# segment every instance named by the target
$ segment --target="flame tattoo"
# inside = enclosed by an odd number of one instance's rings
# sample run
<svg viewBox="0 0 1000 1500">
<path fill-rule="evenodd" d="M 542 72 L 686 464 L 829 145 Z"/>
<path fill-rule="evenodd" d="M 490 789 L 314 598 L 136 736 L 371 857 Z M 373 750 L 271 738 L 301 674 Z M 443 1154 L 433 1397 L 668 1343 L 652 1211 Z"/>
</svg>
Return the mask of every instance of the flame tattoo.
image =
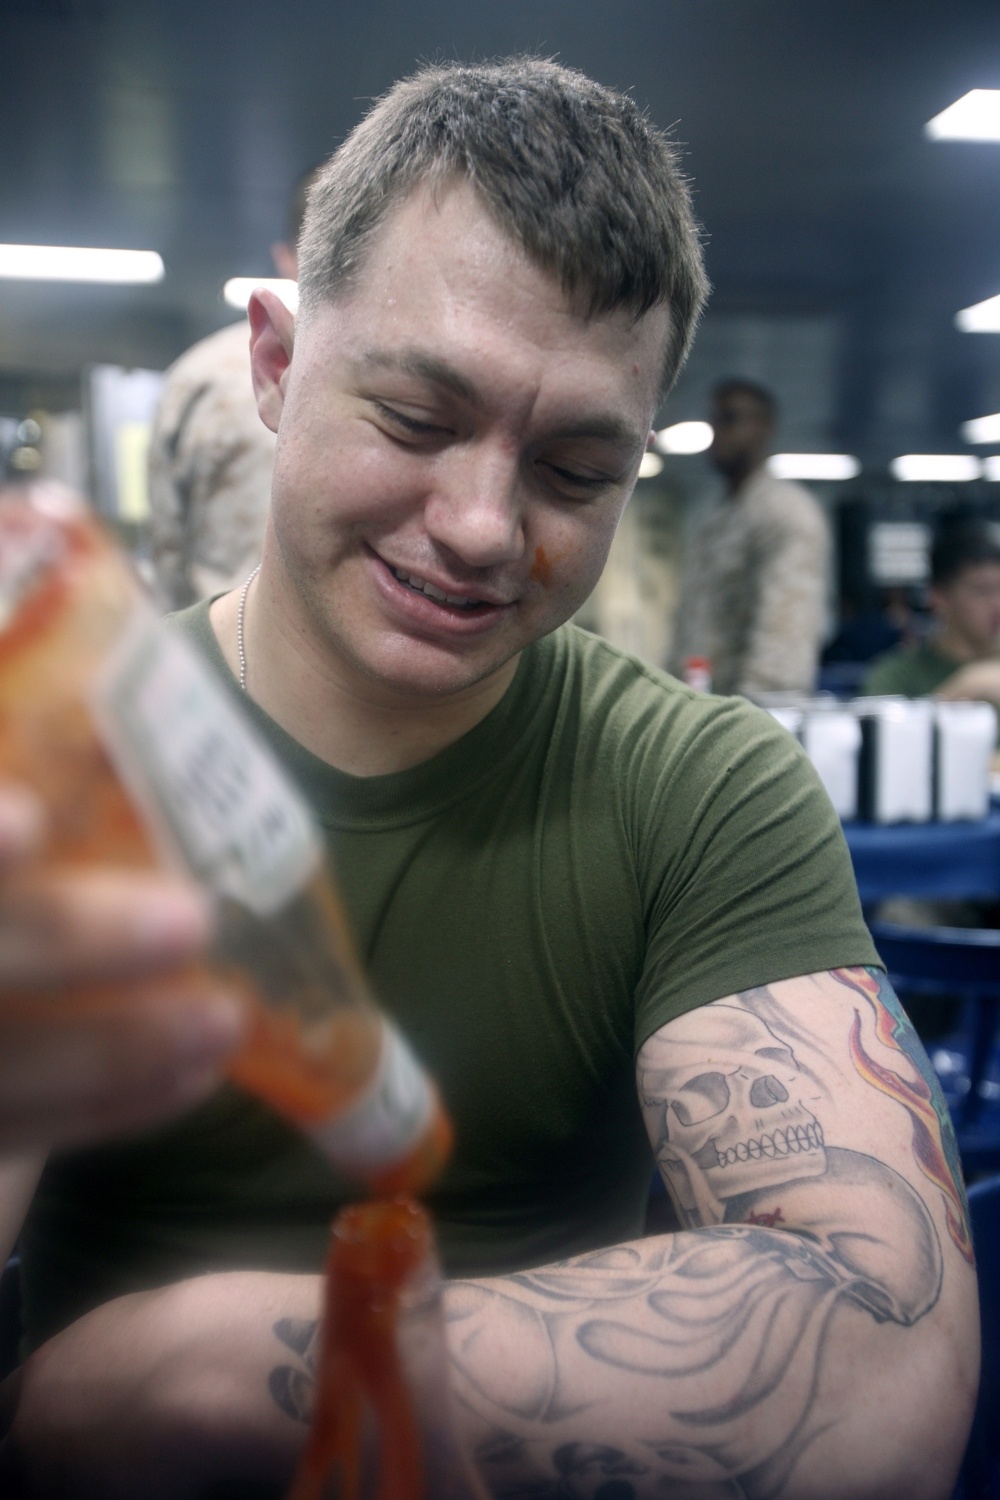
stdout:
<svg viewBox="0 0 1000 1500">
<path fill-rule="evenodd" d="M 904 1055 L 912 1065 L 916 1077 L 909 1079 L 870 1057 L 862 1042 L 862 1016 L 856 1009 L 851 1031 L 850 1048 L 852 1060 L 861 1078 L 906 1109 L 911 1118 L 913 1155 L 923 1175 L 942 1191 L 948 1232 L 959 1251 L 971 1265 L 974 1261 L 966 1200 L 956 1140 L 947 1109 L 931 1064 L 890 985 L 880 971 L 864 968 L 832 970 L 833 978 L 865 999 L 873 1009 L 875 1037 L 885 1046 Z"/>
</svg>

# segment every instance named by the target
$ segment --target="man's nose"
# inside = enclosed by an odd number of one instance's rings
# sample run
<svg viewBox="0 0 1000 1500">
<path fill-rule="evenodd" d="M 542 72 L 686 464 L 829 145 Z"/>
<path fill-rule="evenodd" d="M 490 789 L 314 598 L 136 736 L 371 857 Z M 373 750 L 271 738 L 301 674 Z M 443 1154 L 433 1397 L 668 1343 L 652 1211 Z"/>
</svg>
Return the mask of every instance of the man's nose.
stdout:
<svg viewBox="0 0 1000 1500">
<path fill-rule="evenodd" d="M 429 535 L 470 567 L 488 567 L 518 560 L 525 551 L 523 483 L 518 456 L 500 447 L 488 449 L 474 444 L 464 449 L 454 448 L 437 472 L 435 486 L 425 506 L 424 521 Z"/>
</svg>

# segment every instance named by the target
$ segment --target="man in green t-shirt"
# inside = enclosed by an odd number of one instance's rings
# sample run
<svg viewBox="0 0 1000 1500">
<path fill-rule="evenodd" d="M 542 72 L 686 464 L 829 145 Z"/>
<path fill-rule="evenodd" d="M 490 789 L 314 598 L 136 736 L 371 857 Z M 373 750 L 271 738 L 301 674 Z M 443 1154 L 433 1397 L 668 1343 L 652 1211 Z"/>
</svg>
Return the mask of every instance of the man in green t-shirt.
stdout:
<svg viewBox="0 0 1000 1500">
<path fill-rule="evenodd" d="M 862 690 L 865 695 L 897 694 L 912 698 L 932 696 L 948 701 L 974 699 L 989 702 L 1000 710 L 1000 538 L 994 526 L 981 522 L 949 526 L 937 536 L 931 551 L 930 601 L 936 623 L 932 635 L 917 647 L 899 648 L 876 659 L 865 677 Z"/>
<path fill-rule="evenodd" d="M 672 149 L 626 99 L 552 63 L 526 59 L 482 68 L 427 68 L 381 100 L 318 177 L 300 244 L 300 316 L 262 290 L 250 302 L 252 365 L 261 419 L 278 434 L 272 509 L 260 573 L 183 620 L 308 793 L 337 858 L 358 943 L 383 998 L 439 1079 L 457 1126 L 457 1153 L 431 1202 L 450 1276 L 444 1294 L 457 1428 L 495 1496 L 946 1494 L 963 1446 L 977 1370 L 974 1271 L 954 1142 L 932 1073 L 881 972 L 862 922 L 837 821 L 804 757 L 779 727 L 748 704 L 701 696 L 564 623 L 595 584 L 635 479 L 657 407 L 683 360 L 704 292 L 694 224 Z M 51 1160 L 24 1233 L 27 1308 L 41 1342 L 10 1391 L 3 1478 L 40 1494 L 187 1496 L 278 1492 L 301 1446 L 310 1404 L 322 1226 L 340 1191 L 323 1162 L 232 1090 L 158 1132 Z M 111 1030 L 83 1017 L 56 1048 L 15 1005 L 19 985 L 96 970 L 148 970 L 198 946 L 197 916 L 166 886 L 128 891 L 108 875 L 33 882 L 18 863 L 41 837 L 35 811 L 0 801 L 0 850 L 9 868 L 0 903 L 0 1044 L 33 1074 L 7 1112 L 7 1139 L 25 1148 L 90 1138 L 169 1109 L 169 1083 L 195 1089 L 154 1005 Z M 653 1155 L 676 1212 L 675 1231 L 642 1239 L 639 1216 Z M 5 1225 L 14 1225 L 42 1164 L 22 1155 L 7 1162 Z M 200 1011 L 187 995 L 185 1045 L 203 1060 L 238 1040 L 190 1035 Z M 45 1296 L 69 1297 L 82 1275 L 90 1311 Z M 86 1043 L 82 1070 L 65 1059 L 66 1037 Z"/>
</svg>

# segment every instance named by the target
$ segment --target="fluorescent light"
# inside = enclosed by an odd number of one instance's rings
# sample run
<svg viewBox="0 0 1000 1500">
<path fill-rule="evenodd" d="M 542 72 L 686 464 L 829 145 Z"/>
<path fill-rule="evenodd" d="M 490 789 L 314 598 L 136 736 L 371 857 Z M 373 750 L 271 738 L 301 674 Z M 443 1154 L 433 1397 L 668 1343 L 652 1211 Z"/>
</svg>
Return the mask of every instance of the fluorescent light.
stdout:
<svg viewBox="0 0 1000 1500">
<path fill-rule="evenodd" d="M 638 472 L 638 479 L 647 479 L 655 477 L 661 473 L 664 467 L 663 460 L 659 455 L 648 450 L 643 455 Z"/>
<path fill-rule="evenodd" d="M 924 127 L 926 135 L 933 139 L 1000 141 L 1000 89 L 973 89 L 929 121 Z"/>
<path fill-rule="evenodd" d="M 684 421 L 662 429 L 656 434 L 655 445 L 660 452 L 670 454 L 694 454 L 707 450 L 713 440 L 713 430 L 710 424 L 704 421 Z"/>
<path fill-rule="evenodd" d="M 151 251 L 0 244 L 0 276 L 13 279 L 106 283 L 150 283 L 160 281 L 164 274 L 163 261 L 158 253 Z"/>
<path fill-rule="evenodd" d="M 963 441 L 970 444 L 1000 444 L 1000 412 L 967 421 L 961 425 L 960 432 Z"/>
<path fill-rule="evenodd" d="M 274 292 L 294 314 L 297 310 L 298 302 L 298 290 L 296 281 L 282 278 L 259 278 L 237 277 L 226 281 L 223 288 L 223 298 L 228 305 L 245 310 L 252 292 L 259 287 Z"/>
<path fill-rule="evenodd" d="M 961 310 L 955 315 L 955 324 L 960 330 L 970 332 L 1000 332 L 1000 295 L 990 298 Z"/>
<path fill-rule="evenodd" d="M 982 466 L 983 478 L 992 482 L 1000 482 L 1000 454 L 988 456 L 984 459 Z"/>
<path fill-rule="evenodd" d="M 769 471 L 777 477 L 788 479 L 822 480 L 839 481 L 853 479 L 860 471 L 860 465 L 857 459 L 851 455 L 830 453 L 780 453 L 771 456 L 767 465 Z"/>
<path fill-rule="evenodd" d="M 970 455 L 924 454 L 907 454 L 898 457 L 891 462 L 890 469 L 895 478 L 905 481 L 965 482 L 979 478 L 982 471 L 980 458 Z"/>
</svg>

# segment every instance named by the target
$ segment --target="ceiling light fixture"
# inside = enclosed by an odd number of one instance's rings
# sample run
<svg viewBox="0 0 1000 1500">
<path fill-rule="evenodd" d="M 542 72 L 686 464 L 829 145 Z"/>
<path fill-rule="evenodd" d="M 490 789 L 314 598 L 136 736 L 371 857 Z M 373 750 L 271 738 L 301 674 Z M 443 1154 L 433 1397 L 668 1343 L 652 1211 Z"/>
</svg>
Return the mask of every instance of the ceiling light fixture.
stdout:
<svg viewBox="0 0 1000 1500">
<path fill-rule="evenodd" d="M 1000 89 L 973 89 L 930 120 L 924 127 L 926 136 L 938 140 L 968 140 L 1000 142 Z"/>
<path fill-rule="evenodd" d="M 226 280 L 223 289 L 223 298 L 228 305 L 242 310 L 246 309 L 251 294 L 255 289 L 262 288 L 272 291 L 282 300 L 292 313 L 297 312 L 298 300 L 298 289 L 296 281 L 282 278 L 244 277 L 237 277 Z"/>
<path fill-rule="evenodd" d="M 955 324 L 961 331 L 972 332 L 1000 332 L 1000 294 L 960 310 L 955 317 Z"/>
<path fill-rule="evenodd" d="M 157 252 L 146 251 L 58 246 L 1 244 L 0 249 L 0 277 L 11 279 L 117 284 L 146 284 L 160 281 L 164 274 L 163 260 Z"/>
<path fill-rule="evenodd" d="M 963 441 L 970 444 L 1000 444 L 1000 412 L 967 421 L 961 425 L 960 432 Z"/>
<path fill-rule="evenodd" d="M 713 430 L 710 424 L 704 421 L 683 421 L 656 432 L 655 445 L 660 452 L 668 454 L 695 454 L 707 450 L 713 440 Z"/>
<path fill-rule="evenodd" d="M 638 472 L 638 479 L 645 479 L 654 478 L 662 472 L 664 466 L 663 460 L 658 454 L 651 451 L 643 453 Z"/>
<path fill-rule="evenodd" d="M 930 481 L 947 482 L 966 482 L 982 477 L 982 464 L 978 457 L 969 455 L 931 454 L 905 454 L 894 459 L 890 466 L 891 474 L 897 479 L 910 482 Z"/>
<path fill-rule="evenodd" d="M 853 455 L 830 453 L 779 453 L 771 456 L 767 465 L 769 471 L 778 478 L 824 481 L 842 481 L 854 478 L 860 471 L 860 462 Z"/>
<path fill-rule="evenodd" d="M 984 458 L 982 468 L 983 478 L 988 481 L 995 482 L 1000 482 L 1000 455 L 992 455 Z"/>
</svg>

